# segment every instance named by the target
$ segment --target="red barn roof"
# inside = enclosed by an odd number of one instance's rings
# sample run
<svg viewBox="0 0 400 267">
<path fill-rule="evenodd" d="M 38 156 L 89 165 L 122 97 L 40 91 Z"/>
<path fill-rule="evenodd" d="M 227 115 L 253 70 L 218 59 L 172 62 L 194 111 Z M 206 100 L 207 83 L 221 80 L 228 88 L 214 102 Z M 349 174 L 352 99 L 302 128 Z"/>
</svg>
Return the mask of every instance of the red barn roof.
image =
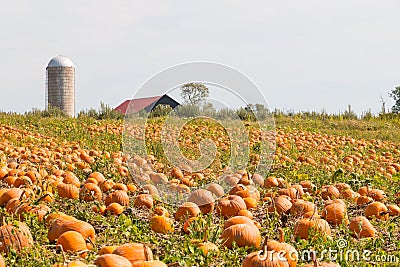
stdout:
<svg viewBox="0 0 400 267">
<path fill-rule="evenodd" d="M 125 101 L 114 109 L 114 110 L 119 112 L 123 114 L 125 114 L 129 106 L 130 106 L 131 111 L 135 113 L 145 108 L 150 105 L 159 100 L 162 96 L 154 96 L 156 97 L 140 98 L 131 100 L 127 100 Z"/>
</svg>

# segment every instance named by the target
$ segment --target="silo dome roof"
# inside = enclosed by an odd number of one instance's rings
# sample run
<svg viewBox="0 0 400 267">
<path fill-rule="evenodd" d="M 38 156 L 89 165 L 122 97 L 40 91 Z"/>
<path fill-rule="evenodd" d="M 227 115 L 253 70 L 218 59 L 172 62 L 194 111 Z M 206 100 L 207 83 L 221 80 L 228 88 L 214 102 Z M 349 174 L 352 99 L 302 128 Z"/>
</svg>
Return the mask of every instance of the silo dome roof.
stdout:
<svg viewBox="0 0 400 267">
<path fill-rule="evenodd" d="M 68 58 L 64 56 L 58 55 L 60 56 L 53 57 L 49 62 L 47 67 L 71 67 L 75 68 L 75 66 L 73 62 Z"/>
</svg>

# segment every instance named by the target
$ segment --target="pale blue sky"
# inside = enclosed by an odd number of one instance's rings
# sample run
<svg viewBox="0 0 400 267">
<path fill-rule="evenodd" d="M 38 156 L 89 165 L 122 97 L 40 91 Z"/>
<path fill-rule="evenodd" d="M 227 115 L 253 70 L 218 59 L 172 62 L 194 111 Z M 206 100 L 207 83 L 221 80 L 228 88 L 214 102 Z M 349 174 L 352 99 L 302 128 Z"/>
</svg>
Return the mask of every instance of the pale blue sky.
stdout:
<svg viewBox="0 0 400 267">
<path fill-rule="evenodd" d="M 44 107 L 45 91 L 45 68 L 51 57 L 61 54 L 70 57 L 76 65 L 76 110 L 99 106 L 100 100 L 114 107 L 132 96 L 141 84 L 152 75 L 169 66 L 190 61 L 211 61 L 229 65 L 247 75 L 261 88 L 271 107 L 286 110 L 311 110 L 333 112 L 344 111 L 349 103 L 358 114 L 369 109 L 376 113 L 381 107 L 380 96 L 384 96 L 389 107 L 393 103 L 386 94 L 395 86 L 400 85 L 400 2 L 383 0 L 337 1 L 207 1 L 70 1 L 0 1 L 0 110 L 21 112 Z"/>
</svg>

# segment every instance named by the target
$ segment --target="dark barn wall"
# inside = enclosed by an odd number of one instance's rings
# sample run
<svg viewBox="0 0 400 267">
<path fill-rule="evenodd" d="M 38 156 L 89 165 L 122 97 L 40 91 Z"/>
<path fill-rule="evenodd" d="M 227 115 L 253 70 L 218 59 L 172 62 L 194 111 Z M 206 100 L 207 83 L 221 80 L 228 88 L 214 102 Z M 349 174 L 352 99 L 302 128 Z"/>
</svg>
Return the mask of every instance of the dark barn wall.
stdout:
<svg viewBox="0 0 400 267">
<path fill-rule="evenodd" d="M 179 105 L 179 103 L 170 97 L 166 95 L 164 95 L 157 101 L 146 107 L 145 108 L 146 111 L 149 112 L 154 109 L 157 105 L 163 104 L 164 105 L 168 105 L 172 107 L 170 108 L 174 108 Z"/>
</svg>

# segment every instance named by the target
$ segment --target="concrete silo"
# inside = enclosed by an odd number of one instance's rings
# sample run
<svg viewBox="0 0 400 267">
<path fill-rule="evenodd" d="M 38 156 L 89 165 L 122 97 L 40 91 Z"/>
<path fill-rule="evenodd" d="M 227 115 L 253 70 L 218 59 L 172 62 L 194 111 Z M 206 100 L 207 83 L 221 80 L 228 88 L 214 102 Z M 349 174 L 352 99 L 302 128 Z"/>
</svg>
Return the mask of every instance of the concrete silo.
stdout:
<svg viewBox="0 0 400 267">
<path fill-rule="evenodd" d="M 68 58 L 63 56 L 56 56 L 50 60 L 47 66 L 46 71 L 46 109 L 50 106 L 59 108 L 65 113 L 69 116 L 74 117 L 75 113 L 75 66 L 72 61 Z"/>
</svg>

